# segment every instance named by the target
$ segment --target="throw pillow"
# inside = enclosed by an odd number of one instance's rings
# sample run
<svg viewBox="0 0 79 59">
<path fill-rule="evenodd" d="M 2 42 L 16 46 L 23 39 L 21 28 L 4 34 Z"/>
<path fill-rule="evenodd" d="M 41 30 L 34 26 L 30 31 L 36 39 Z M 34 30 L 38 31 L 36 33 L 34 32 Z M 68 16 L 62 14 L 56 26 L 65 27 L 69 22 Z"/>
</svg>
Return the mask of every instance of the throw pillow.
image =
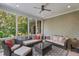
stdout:
<svg viewBox="0 0 79 59">
<path fill-rule="evenodd" d="M 40 35 L 35 35 L 34 39 L 38 39 L 36 40 L 40 39 Z"/>
<path fill-rule="evenodd" d="M 12 39 L 8 40 L 5 40 L 5 44 L 10 48 L 14 45 L 14 43 Z"/>
<path fill-rule="evenodd" d="M 50 39 L 50 36 L 45 36 L 45 39 Z"/>
</svg>

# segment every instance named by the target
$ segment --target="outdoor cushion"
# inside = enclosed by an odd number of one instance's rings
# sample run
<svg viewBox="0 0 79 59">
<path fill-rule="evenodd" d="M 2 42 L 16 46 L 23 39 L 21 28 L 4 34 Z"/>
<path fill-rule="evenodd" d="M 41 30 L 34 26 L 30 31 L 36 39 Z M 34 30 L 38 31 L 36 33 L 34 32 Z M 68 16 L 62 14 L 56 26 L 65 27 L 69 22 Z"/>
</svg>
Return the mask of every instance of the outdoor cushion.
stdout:
<svg viewBox="0 0 79 59">
<path fill-rule="evenodd" d="M 19 56 L 24 56 L 28 54 L 31 50 L 31 48 L 29 47 L 23 46 L 14 51 L 14 54 L 21 55 Z"/>
<path fill-rule="evenodd" d="M 45 39 L 50 39 L 50 36 L 45 36 Z"/>
<path fill-rule="evenodd" d="M 11 39 L 9 40 L 5 40 L 5 44 L 10 48 L 14 45 L 13 40 Z"/>
<path fill-rule="evenodd" d="M 28 40 L 28 36 L 16 36 L 15 39 L 15 43 L 18 44 L 22 44 L 22 41 Z"/>
<path fill-rule="evenodd" d="M 16 44 L 11 47 L 11 51 L 13 51 L 20 47 L 20 44 Z"/>
<path fill-rule="evenodd" d="M 38 39 L 36 40 L 40 39 L 40 35 L 35 35 L 34 39 Z"/>
<path fill-rule="evenodd" d="M 47 39 L 46 40 L 46 41 L 51 42 L 53 42 L 53 40 L 49 39 L 51 40 Z"/>
<path fill-rule="evenodd" d="M 65 38 L 62 36 L 60 36 L 58 40 L 60 41 L 58 42 L 63 42 Z"/>
<path fill-rule="evenodd" d="M 52 36 L 52 38 L 50 40 L 46 39 L 46 41 L 47 41 L 58 44 L 59 45 L 64 46 L 65 42 L 68 38 L 66 38 L 63 36 L 57 35 L 56 35 Z"/>
<path fill-rule="evenodd" d="M 26 45 L 33 44 L 37 42 L 40 42 L 42 40 L 26 40 L 28 41 L 23 41 L 23 44 Z"/>
</svg>

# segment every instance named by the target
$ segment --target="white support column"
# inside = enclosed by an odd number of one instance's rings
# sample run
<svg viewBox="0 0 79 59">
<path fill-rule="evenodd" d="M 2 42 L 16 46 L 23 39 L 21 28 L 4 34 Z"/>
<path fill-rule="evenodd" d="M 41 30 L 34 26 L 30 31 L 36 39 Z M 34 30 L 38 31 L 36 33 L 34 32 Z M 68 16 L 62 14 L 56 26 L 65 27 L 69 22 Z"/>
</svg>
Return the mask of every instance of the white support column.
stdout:
<svg viewBox="0 0 79 59">
<path fill-rule="evenodd" d="M 29 32 L 30 28 L 29 30 L 29 24 L 30 18 L 28 18 L 28 40 L 29 38 Z"/>
<path fill-rule="evenodd" d="M 16 36 L 18 36 L 18 16 L 16 14 Z"/>
<path fill-rule="evenodd" d="M 43 20 L 41 20 L 41 33 L 43 36 Z"/>
<path fill-rule="evenodd" d="M 44 35 L 44 20 L 42 20 L 43 22 L 43 29 L 42 27 L 43 33 L 43 37 Z"/>
<path fill-rule="evenodd" d="M 35 21 L 36 31 L 36 35 L 38 32 L 37 22 L 37 18 Z"/>
</svg>

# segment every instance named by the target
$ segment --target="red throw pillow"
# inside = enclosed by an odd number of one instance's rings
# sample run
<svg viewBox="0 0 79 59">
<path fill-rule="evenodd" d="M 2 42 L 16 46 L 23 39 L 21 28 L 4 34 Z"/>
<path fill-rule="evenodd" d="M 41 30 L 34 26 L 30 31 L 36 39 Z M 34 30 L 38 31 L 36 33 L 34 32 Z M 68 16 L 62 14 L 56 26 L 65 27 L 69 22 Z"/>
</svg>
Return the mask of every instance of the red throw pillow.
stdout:
<svg viewBox="0 0 79 59">
<path fill-rule="evenodd" d="M 40 35 L 35 35 L 35 38 L 33 39 L 40 39 Z"/>
<path fill-rule="evenodd" d="M 13 40 L 6 40 L 5 42 L 6 46 L 7 44 L 10 49 L 13 45 Z"/>
</svg>

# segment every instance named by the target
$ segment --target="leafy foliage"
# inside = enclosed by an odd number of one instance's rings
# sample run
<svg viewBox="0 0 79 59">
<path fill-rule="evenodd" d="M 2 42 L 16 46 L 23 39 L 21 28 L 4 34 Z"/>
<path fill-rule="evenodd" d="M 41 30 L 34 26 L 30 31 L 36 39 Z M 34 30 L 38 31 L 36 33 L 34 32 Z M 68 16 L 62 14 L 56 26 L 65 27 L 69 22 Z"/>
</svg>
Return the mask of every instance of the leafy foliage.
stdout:
<svg viewBox="0 0 79 59">
<path fill-rule="evenodd" d="M 18 33 L 20 33 L 20 35 L 24 35 L 27 34 L 27 24 L 28 26 L 27 22 L 27 18 L 24 16 L 19 16 L 18 19 Z"/>
<path fill-rule="evenodd" d="M 3 35 L 3 32 L 1 30 L 0 32 L 0 36 L 2 39 Z"/>
<path fill-rule="evenodd" d="M 5 12 L 0 10 L 0 32 L 1 30 L 4 34 L 3 35 L 3 37 L 15 36 L 16 30 L 16 15 L 8 13 Z M 18 29 L 19 33 L 24 34 L 28 33 L 27 32 L 27 18 L 23 16 L 19 16 L 18 19 Z"/>
<path fill-rule="evenodd" d="M 10 34 L 15 35 L 15 24 L 16 26 L 15 22 L 15 18 L 16 20 L 15 15 L 7 13 L 3 11 L 0 11 L 0 31 L 3 31 L 4 33 L 4 37 L 6 37 L 12 35 Z"/>
</svg>

